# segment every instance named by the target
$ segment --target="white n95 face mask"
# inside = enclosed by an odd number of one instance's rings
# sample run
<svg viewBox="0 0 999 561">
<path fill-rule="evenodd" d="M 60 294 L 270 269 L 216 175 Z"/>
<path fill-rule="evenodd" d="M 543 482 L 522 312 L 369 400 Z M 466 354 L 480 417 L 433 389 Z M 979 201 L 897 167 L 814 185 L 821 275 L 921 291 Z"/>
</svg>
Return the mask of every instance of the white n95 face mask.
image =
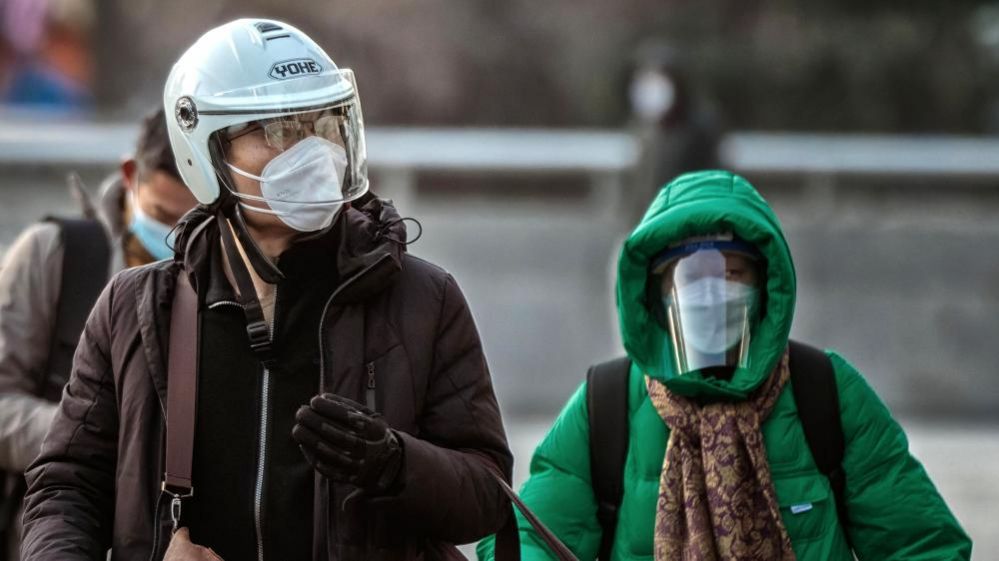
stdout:
<svg viewBox="0 0 999 561">
<path fill-rule="evenodd" d="M 676 308 L 678 312 L 684 341 L 699 352 L 707 354 L 721 354 L 734 347 L 742 338 L 747 323 L 754 315 L 758 289 L 748 285 L 719 278 L 707 277 L 677 289 L 677 297 Z"/>
<path fill-rule="evenodd" d="M 271 160 L 263 169 L 260 176 L 254 175 L 227 163 L 230 169 L 240 175 L 260 182 L 262 197 L 240 193 L 234 193 L 238 198 L 266 203 L 269 208 L 256 207 L 240 202 L 241 206 L 249 211 L 275 215 L 289 227 L 302 232 L 313 232 L 329 227 L 344 204 L 342 189 L 347 162 L 346 150 L 337 144 L 317 136 L 310 136 L 295 144 Z"/>
</svg>

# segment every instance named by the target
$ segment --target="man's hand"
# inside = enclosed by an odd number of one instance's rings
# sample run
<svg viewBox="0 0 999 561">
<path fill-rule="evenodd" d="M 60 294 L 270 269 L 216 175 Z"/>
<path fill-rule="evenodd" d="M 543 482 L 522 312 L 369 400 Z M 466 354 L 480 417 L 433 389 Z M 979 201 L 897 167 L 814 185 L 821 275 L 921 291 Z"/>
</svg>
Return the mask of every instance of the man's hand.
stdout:
<svg viewBox="0 0 999 561">
<path fill-rule="evenodd" d="M 171 541 L 162 561 L 224 561 L 214 551 L 209 548 L 194 544 L 190 540 L 189 532 L 188 528 L 180 528 L 173 535 Z"/>
<path fill-rule="evenodd" d="M 302 406 L 296 413 L 296 423 L 291 434 L 299 444 L 308 462 L 320 473 L 332 480 L 355 485 L 370 493 L 379 494 L 388 492 L 397 481 L 403 462 L 403 450 L 399 440 L 380 415 L 353 401 L 334 394 L 324 393 L 313 398 L 308 405 Z"/>
</svg>

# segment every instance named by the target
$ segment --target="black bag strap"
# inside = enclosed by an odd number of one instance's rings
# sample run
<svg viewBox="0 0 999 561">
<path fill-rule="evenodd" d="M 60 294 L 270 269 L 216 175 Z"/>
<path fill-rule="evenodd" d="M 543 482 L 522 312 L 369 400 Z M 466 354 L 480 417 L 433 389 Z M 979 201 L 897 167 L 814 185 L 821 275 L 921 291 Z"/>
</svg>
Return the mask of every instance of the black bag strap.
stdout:
<svg viewBox="0 0 999 561">
<path fill-rule="evenodd" d="M 591 477 L 592 485 L 597 501 L 597 515 L 602 531 L 601 543 L 598 558 L 603 561 L 609 560 L 615 536 L 620 506 L 623 494 L 623 475 L 629 438 L 628 399 L 628 385 L 631 360 L 625 356 L 592 366 L 588 369 L 586 394 L 588 412 Z"/>
<path fill-rule="evenodd" d="M 845 439 L 841 422 L 838 391 L 833 366 L 828 356 L 821 350 L 796 341 L 790 341 L 789 364 L 792 388 L 798 412 L 810 450 L 819 470 L 828 478 L 834 495 L 839 521 L 845 536 L 848 522 L 845 500 L 845 474 L 842 467 L 845 450 Z"/>
<path fill-rule="evenodd" d="M 60 289 L 47 367 L 44 372 L 45 379 L 41 381 L 39 395 L 50 401 L 58 401 L 63 388 L 69 377 L 76 348 L 90 312 L 108 280 L 111 252 L 110 241 L 103 225 L 97 220 L 81 218 L 64 218 L 50 217 L 45 220 L 58 225 L 64 250 Z"/>
</svg>

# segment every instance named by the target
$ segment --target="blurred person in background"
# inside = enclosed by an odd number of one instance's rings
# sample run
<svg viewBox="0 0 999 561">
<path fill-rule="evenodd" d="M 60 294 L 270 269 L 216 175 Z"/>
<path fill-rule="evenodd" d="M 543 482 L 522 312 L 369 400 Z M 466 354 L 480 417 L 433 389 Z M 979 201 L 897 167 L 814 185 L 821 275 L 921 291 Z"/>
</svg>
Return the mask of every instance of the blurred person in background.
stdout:
<svg viewBox="0 0 999 561">
<path fill-rule="evenodd" d="M 32 561 L 103 558 L 108 547 L 115 559 L 315 559 L 437 559 L 459 555 L 453 544 L 473 541 L 513 523 L 509 501 L 495 479 L 509 480 L 512 461 L 482 348 L 469 308 L 454 279 L 442 269 L 406 253 L 407 229 L 392 204 L 369 193 L 363 118 L 353 71 L 339 68 L 319 46 L 295 27 L 274 20 L 242 19 L 208 31 L 178 59 L 167 80 L 164 96 L 171 142 L 182 177 L 201 204 L 179 227 L 176 259 L 122 272 L 106 288 L 85 328 L 66 394 L 28 479 L 22 553 Z"/>
<path fill-rule="evenodd" d="M 641 152 L 633 183 L 637 188 L 630 190 L 629 206 L 633 211 L 631 220 L 637 220 L 645 209 L 648 201 L 662 185 L 680 174 L 692 171 L 719 168 L 718 147 L 721 135 L 720 126 L 715 115 L 709 109 L 705 94 L 698 86 L 682 53 L 662 40 L 650 40 L 639 46 L 635 53 L 627 86 L 627 96 L 631 113 L 631 127 L 639 140 Z"/>
<path fill-rule="evenodd" d="M 6 543 L 0 559 L 17 560 L 21 498 L 24 488 L 23 471 L 38 454 L 70 372 L 72 357 L 86 319 L 110 273 L 172 256 L 168 238 L 175 222 L 197 202 L 180 180 L 169 143 L 164 114 L 161 108 L 143 120 L 135 151 L 101 187 L 100 219 L 51 218 L 25 229 L 6 255 L 0 273 L 0 468 L 4 475 L 4 494 L 0 500 L 0 531 Z"/>
<path fill-rule="evenodd" d="M 521 495 L 528 506 L 582 560 L 676 559 L 842 561 L 853 560 L 969 560 L 972 544 L 920 464 L 909 452 L 906 434 L 860 373 L 840 355 L 788 340 L 795 302 L 795 270 L 779 221 L 765 201 L 747 181 L 726 171 L 685 174 L 663 188 L 622 248 L 618 270 L 617 297 L 621 332 L 628 357 L 593 367 L 536 450 Z M 518 514 L 523 560 L 554 559 L 528 523 Z M 479 559 L 493 560 L 493 541 L 487 538 L 479 545 Z"/>
<path fill-rule="evenodd" d="M 62 115 L 80 113 L 90 110 L 93 104 L 91 85 L 93 71 L 90 35 L 95 22 L 95 8 L 91 0 L 0 0 L 0 101 L 9 111 L 56 112 Z"/>
</svg>

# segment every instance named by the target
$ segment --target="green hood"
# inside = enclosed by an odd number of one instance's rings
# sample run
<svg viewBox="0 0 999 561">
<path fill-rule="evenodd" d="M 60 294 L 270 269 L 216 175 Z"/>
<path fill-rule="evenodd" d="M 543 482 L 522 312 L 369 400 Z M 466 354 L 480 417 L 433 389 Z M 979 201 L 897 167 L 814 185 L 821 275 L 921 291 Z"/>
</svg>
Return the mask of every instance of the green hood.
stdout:
<svg viewBox="0 0 999 561">
<path fill-rule="evenodd" d="M 639 224 L 626 241 L 619 260 L 617 293 L 620 327 L 625 348 L 633 361 L 645 373 L 663 380 L 672 390 L 684 395 L 729 399 L 745 399 L 773 370 L 786 347 L 792 321 L 795 300 L 796 278 L 791 256 L 778 219 L 769 206 L 751 184 L 742 177 L 723 171 L 706 171 L 681 175 L 662 189 Z M 763 317 L 752 336 L 747 367 L 737 369 L 731 379 L 726 381 L 705 377 L 696 372 L 680 376 L 675 371 L 669 339 L 665 330 L 653 318 L 646 304 L 647 271 L 650 260 L 669 245 L 691 236 L 708 234 L 728 230 L 757 247 L 766 258 L 766 305 Z"/>
</svg>

